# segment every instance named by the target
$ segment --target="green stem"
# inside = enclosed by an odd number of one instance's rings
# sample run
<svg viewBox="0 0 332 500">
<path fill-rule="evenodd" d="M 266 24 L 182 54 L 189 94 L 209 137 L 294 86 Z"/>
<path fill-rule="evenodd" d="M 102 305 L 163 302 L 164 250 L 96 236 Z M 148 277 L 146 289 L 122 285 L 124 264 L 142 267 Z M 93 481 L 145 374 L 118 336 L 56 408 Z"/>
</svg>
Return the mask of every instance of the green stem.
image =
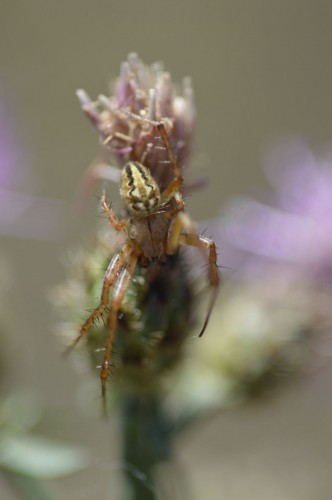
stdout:
<svg viewBox="0 0 332 500">
<path fill-rule="evenodd" d="M 156 466 L 162 462 L 169 461 L 171 453 L 169 426 L 161 407 L 159 398 L 152 395 L 140 395 L 133 394 L 124 396 L 122 404 L 123 412 L 122 421 L 123 429 L 124 453 L 123 453 L 126 482 L 129 487 L 129 500 L 156 500 L 158 497 L 157 486 L 155 476 Z"/>
</svg>

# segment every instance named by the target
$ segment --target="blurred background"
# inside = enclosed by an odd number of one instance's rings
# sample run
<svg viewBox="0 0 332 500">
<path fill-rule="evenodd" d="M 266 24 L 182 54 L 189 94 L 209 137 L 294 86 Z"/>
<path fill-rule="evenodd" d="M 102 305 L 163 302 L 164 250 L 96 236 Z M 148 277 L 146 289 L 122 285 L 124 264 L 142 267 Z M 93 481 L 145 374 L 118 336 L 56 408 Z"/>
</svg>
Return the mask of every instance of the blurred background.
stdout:
<svg viewBox="0 0 332 500">
<path fill-rule="evenodd" d="M 112 415 L 108 422 L 101 421 L 98 410 L 86 406 L 81 388 L 87 376 L 76 371 L 70 362 L 61 358 L 62 346 L 54 334 L 55 317 L 49 298 L 50 290 L 65 279 L 63 261 L 69 249 L 88 244 L 96 226 L 97 202 L 94 198 L 80 214 L 72 208 L 82 174 L 97 152 L 97 135 L 81 112 L 75 93 L 76 88 L 84 88 L 93 97 L 107 92 L 109 81 L 118 74 L 121 61 L 132 51 L 137 52 L 146 64 L 162 60 L 176 83 L 188 74 L 193 78 L 197 116 L 195 135 L 195 151 L 190 177 L 206 176 L 209 180 L 208 188 L 190 197 L 188 204 L 191 215 L 197 221 L 216 220 L 233 196 L 248 195 L 254 197 L 267 186 L 262 167 L 264 153 L 274 144 L 295 135 L 301 137 L 316 154 L 329 149 L 332 143 L 332 4 L 327 0 L 253 0 L 156 2 L 124 0 L 120 2 L 109 0 L 54 2 L 42 0 L 2 0 L 0 8 L 0 136 L 1 156 L 0 270 L 1 386 L 3 400 L 12 393 L 32 394 L 44 411 L 35 432 L 86 448 L 92 456 L 88 469 L 50 482 L 59 499 L 88 500 L 112 491 L 112 498 L 119 498 L 119 437 L 117 417 Z M 254 499 L 275 500 L 328 500 L 332 494 L 330 467 L 332 456 L 331 426 L 332 412 L 331 385 L 332 365 L 327 362 L 319 369 L 312 370 L 267 400 L 259 400 L 212 414 L 205 421 L 183 433 L 176 444 L 177 457 L 191 485 L 194 500 L 208 498 L 230 500 Z M 7 479 L 0 477 L 1 497 L 10 500 L 21 498 Z M 206 331 L 204 342 L 215 343 L 218 331 Z M 221 265 L 233 266 L 225 255 Z"/>
</svg>

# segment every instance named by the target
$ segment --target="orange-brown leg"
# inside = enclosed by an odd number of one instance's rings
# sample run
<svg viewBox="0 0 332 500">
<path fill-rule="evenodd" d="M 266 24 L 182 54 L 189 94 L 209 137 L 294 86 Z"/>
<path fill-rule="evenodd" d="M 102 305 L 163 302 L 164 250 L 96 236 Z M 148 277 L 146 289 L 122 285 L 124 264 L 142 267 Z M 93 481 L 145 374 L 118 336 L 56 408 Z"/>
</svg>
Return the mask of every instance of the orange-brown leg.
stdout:
<svg viewBox="0 0 332 500">
<path fill-rule="evenodd" d="M 159 133 L 168 153 L 169 159 L 172 165 L 174 173 L 174 179 L 164 190 L 161 194 L 161 205 L 167 204 L 169 200 L 173 198 L 174 196 L 179 190 L 183 183 L 183 178 L 181 169 L 177 163 L 166 131 L 165 126 L 163 122 L 158 122 L 157 127 Z"/>
<path fill-rule="evenodd" d="M 174 170 L 174 174 L 175 178 L 179 178 L 179 179 L 183 180 L 181 168 L 179 166 L 176 161 L 176 159 L 167 134 L 164 123 L 162 122 L 158 122 L 157 124 L 157 128 L 160 135 L 164 143 Z"/>
<path fill-rule="evenodd" d="M 105 410 L 106 398 L 106 383 L 108 376 L 109 365 L 114 337 L 117 328 L 118 318 L 118 314 L 120 309 L 131 279 L 137 263 L 137 256 L 133 253 L 128 260 L 127 266 L 121 270 L 114 287 L 114 291 L 110 306 L 110 312 L 108 325 L 109 329 L 107 341 L 105 349 L 104 358 L 101 367 L 100 377 L 101 381 L 102 394 L 104 410 Z"/>
<path fill-rule="evenodd" d="M 217 259 L 216 246 L 214 242 L 210 239 L 199 235 L 191 234 L 181 234 L 178 241 L 179 245 L 189 245 L 194 246 L 198 248 L 205 249 L 209 251 L 208 258 L 209 272 L 208 276 L 212 291 L 205 321 L 199 335 L 200 338 L 202 336 L 208 324 L 210 317 L 212 311 L 217 297 L 220 280 L 219 270 L 217 264 Z"/>
<path fill-rule="evenodd" d="M 115 215 L 113 211 L 108 205 L 106 201 L 106 196 L 105 191 L 103 191 L 101 199 L 101 204 L 110 221 L 112 225 L 117 231 L 121 231 L 127 227 L 129 223 L 128 219 L 126 219 L 118 220 Z"/>
<path fill-rule="evenodd" d="M 175 208 L 171 210 L 167 210 L 164 212 L 165 217 L 172 219 L 172 224 L 175 219 L 173 218 L 185 209 L 185 205 L 184 201 L 180 192 L 178 192 L 174 194 Z"/>
<path fill-rule="evenodd" d="M 196 234 L 195 228 L 191 220 L 187 214 L 182 211 L 183 207 L 180 209 L 176 215 L 173 211 L 167 212 L 166 211 L 166 215 L 170 214 L 172 217 L 174 214 L 170 227 L 168 234 L 166 245 L 166 254 L 171 255 L 175 253 L 179 245 L 179 239 L 181 234 L 184 230 L 192 234 Z"/>
<path fill-rule="evenodd" d="M 107 307 L 109 300 L 109 293 L 110 289 L 116 281 L 120 270 L 132 251 L 132 247 L 129 245 L 125 245 L 121 250 L 114 255 L 106 271 L 99 305 L 96 307 L 84 323 L 73 343 L 67 348 L 66 353 L 72 350 L 86 333 L 88 332 L 92 325 L 103 313 Z"/>
<path fill-rule="evenodd" d="M 209 282 L 212 288 L 212 292 L 208 308 L 207 315 L 202 328 L 198 337 L 202 336 L 207 326 L 217 297 L 220 280 L 219 271 L 217 264 L 216 244 L 210 239 L 197 234 L 189 217 L 185 213 L 180 212 L 173 221 L 169 232 L 166 247 L 166 253 L 170 255 L 170 254 L 174 253 L 179 245 L 187 245 L 194 246 L 204 251 L 208 249 L 208 255 L 209 275 L 208 273 Z M 185 229 L 186 233 L 181 232 Z"/>
</svg>

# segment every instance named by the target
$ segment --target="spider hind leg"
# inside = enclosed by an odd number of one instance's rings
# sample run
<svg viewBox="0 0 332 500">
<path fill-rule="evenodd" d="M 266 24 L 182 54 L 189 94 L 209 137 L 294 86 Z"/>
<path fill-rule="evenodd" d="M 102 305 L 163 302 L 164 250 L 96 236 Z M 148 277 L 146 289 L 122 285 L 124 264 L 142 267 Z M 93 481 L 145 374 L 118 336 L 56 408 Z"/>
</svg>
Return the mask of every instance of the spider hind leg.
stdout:
<svg viewBox="0 0 332 500">
<path fill-rule="evenodd" d="M 220 276 L 217 264 L 217 257 L 216 246 L 213 240 L 198 234 L 197 233 L 190 218 L 184 212 L 179 212 L 173 220 L 169 231 L 166 248 L 166 251 L 168 255 L 174 254 L 179 245 L 192 246 L 200 249 L 206 257 L 206 249 L 208 252 L 208 278 L 212 291 L 209 302 L 207 314 L 202 328 L 199 334 L 199 338 L 203 335 L 208 323 L 217 298 L 220 281 Z"/>
</svg>

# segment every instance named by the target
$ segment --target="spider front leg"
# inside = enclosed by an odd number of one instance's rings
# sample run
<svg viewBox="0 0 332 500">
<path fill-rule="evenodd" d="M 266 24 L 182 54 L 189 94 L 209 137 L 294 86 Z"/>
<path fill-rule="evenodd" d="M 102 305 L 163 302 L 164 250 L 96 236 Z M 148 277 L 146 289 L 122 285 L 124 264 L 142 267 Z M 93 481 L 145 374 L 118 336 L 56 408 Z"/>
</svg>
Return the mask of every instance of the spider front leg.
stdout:
<svg viewBox="0 0 332 500">
<path fill-rule="evenodd" d="M 125 245 L 121 250 L 114 255 L 106 271 L 102 289 L 100 301 L 97 307 L 93 311 L 81 327 L 79 333 L 71 345 L 67 349 L 64 353 L 69 353 L 77 344 L 81 339 L 90 329 L 93 324 L 103 313 L 107 307 L 109 302 L 109 293 L 111 288 L 118 278 L 118 273 L 132 252 L 132 249 L 130 245 Z"/>
<path fill-rule="evenodd" d="M 197 234 L 189 217 L 181 211 L 174 219 L 171 225 L 166 246 L 166 253 L 169 255 L 174 254 L 179 245 L 187 245 L 194 246 L 202 250 L 208 250 L 209 282 L 212 288 L 212 292 L 205 321 L 199 335 L 200 338 L 203 334 L 207 326 L 217 297 L 220 280 L 219 270 L 217 264 L 217 257 L 216 246 L 213 240 L 210 239 Z"/>
<path fill-rule="evenodd" d="M 101 200 L 101 204 L 111 223 L 114 228 L 118 231 L 120 231 L 124 229 L 129 225 L 129 221 L 125 218 L 119 221 L 116 217 L 113 211 L 109 206 L 106 201 L 106 194 L 103 190 Z"/>
<path fill-rule="evenodd" d="M 115 332 L 116 332 L 118 321 L 118 314 L 126 293 L 137 263 L 138 258 L 136 254 L 132 254 L 128 259 L 126 267 L 123 267 L 117 278 L 110 306 L 110 313 L 108 323 L 108 334 L 103 361 L 101 367 L 100 375 L 104 413 L 106 413 L 106 383 L 108 376 L 109 364 Z"/>
<path fill-rule="evenodd" d="M 168 153 L 169 159 L 172 165 L 173 170 L 174 174 L 174 178 L 161 194 L 161 204 L 162 206 L 168 203 L 169 200 L 172 199 L 179 190 L 183 183 L 183 178 L 181 169 L 177 163 L 166 131 L 165 126 L 163 122 L 158 122 L 157 128 Z M 178 197 L 181 197 L 180 192 Z"/>
</svg>

